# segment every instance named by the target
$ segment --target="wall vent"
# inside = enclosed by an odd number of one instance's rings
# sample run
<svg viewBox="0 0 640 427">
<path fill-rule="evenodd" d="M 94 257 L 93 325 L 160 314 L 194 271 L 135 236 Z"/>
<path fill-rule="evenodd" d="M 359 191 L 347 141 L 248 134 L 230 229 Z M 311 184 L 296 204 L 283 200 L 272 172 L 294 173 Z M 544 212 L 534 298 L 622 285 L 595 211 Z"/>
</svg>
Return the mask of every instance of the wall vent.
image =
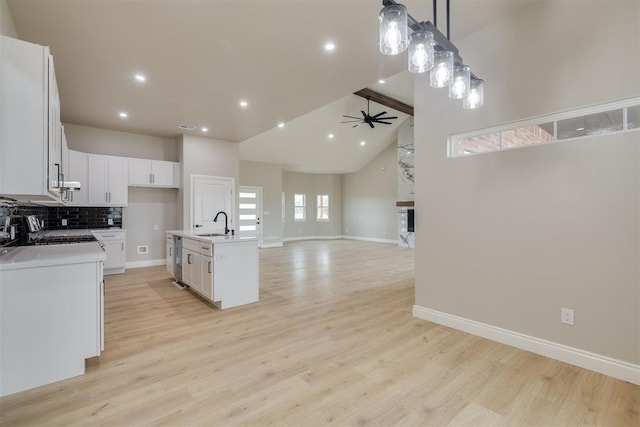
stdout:
<svg viewBox="0 0 640 427">
<path fill-rule="evenodd" d="M 185 124 L 181 124 L 177 127 L 179 127 L 179 129 L 192 131 L 196 129 L 196 126 Z"/>
</svg>

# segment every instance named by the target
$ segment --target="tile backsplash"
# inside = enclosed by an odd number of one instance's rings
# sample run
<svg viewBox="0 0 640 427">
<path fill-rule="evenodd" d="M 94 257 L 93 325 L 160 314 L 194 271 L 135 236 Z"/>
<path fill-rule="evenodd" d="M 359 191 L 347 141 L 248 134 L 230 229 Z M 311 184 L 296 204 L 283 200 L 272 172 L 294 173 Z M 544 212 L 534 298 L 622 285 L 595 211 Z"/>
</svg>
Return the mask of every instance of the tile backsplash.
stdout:
<svg viewBox="0 0 640 427">
<path fill-rule="evenodd" d="M 119 207 L 47 207 L 36 205 L 28 205 L 0 199 L 0 231 L 3 231 L 6 217 L 10 218 L 9 226 L 15 229 L 14 238 L 0 239 L 0 246 L 14 246 L 26 244 L 28 237 L 28 228 L 24 217 L 28 215 L 35 215 L 44 225 L 44 229 L 52 230 L 61 229 L 95 229 L 115 227 L 122 227 L 122 218 L 123 208 Z M 62 226 L 63 219 L 67 221 L 66 225 Z M 109 224 L 110 219 L 113 224 Z"/>
</svg>

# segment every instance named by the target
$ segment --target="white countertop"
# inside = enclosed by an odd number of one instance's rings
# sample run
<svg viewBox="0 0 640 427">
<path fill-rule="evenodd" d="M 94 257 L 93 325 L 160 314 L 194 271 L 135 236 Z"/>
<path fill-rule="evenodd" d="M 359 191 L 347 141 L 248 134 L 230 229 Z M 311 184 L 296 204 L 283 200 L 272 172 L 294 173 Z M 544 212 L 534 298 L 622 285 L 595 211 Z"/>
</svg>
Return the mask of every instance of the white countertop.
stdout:
<svg viewBox="0 0 640 427">
<path fill-rule="evenodd" d="M 102 261 L 106 261 L 106 254 L 97 242 L 33 246 L 27 246 L 0 248 L 0 271 L 7 270 L 50 266 L 55 265 L 64 265 Z"/>
<path fill-rule="evenodd" d="M 172 230 L 165 233 L 182 237 L 189 238 L 200 241 L 216 244 L 231 243 L 235 243 L 249 241 L 257 241 L 256 237 L 240 237 L 237 235 L 215 236 L 197 235 L 188 230 Z"/>
</svg>

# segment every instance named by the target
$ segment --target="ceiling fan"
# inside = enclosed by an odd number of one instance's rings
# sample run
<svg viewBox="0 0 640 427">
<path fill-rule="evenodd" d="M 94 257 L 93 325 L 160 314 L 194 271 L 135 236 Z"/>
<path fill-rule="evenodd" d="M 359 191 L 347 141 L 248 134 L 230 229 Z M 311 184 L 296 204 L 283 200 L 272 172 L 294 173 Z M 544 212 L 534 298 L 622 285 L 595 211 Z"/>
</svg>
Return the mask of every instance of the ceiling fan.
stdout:
<svg viewBox="0 0 640 427">
<path fill-rule="evenodd" d="M 385 120 L 390 120 L 397 119 L 397 116 L 393 116 L 385 117 L 386 111 L 373 115 L 373 116 L 369 114 L 369 109 L 370 97 L 367 97 L 367 112 L 361 110 L 362 116 L 364 117 L 358 117 L 346 115 L 343 115 L 343 117 L 353 119 L 348 121 L 343 121 L 340 123 L 355 123 L 352 127 L 354 128 L 362 124 L 368 124 L 371 128 L 375 128 L 374 123 L 378 123 L 390 125 L 392 123 Z"/>
</svg>

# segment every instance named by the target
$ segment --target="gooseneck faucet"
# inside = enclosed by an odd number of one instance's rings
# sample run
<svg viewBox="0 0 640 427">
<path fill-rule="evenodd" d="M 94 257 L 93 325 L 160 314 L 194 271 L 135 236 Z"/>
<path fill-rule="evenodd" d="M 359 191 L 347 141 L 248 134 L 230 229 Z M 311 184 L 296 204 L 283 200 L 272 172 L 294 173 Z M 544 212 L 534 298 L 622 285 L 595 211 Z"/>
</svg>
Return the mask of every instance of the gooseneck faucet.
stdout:
<svg viewBox="0 0 640 427">
<path fill-rule="evenodd" d="M 219 211 L 215 216 L 213 220 L 215 222 L 217 222 L 219 214 L 223 214 L 225 218 L 225 234 L 226 236 L 229 232 L 228 225 L 228 221 L 227 214 L 223 211 Z"/>
</svg>

